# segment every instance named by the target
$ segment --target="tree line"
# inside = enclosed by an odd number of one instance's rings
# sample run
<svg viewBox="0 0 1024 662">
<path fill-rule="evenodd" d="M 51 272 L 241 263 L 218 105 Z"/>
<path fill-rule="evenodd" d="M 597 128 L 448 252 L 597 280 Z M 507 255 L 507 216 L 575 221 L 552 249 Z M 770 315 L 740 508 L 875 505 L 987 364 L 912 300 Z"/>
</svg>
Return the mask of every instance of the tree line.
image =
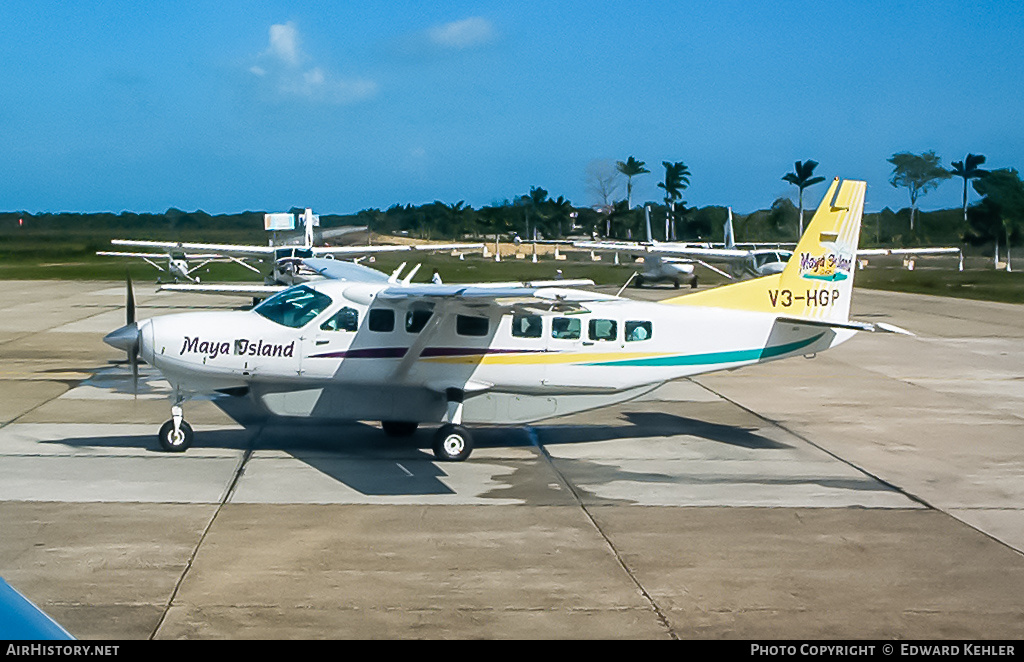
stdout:
<svg viewBox="0 0 1024 662">
<path fill-rule="evenodd" d="M 685 162 L 662 161 L 661 200 L 634 207 L 633 190 L 636 178 L 651 174 L 645 163 L 632 156 L 609 167 L 595 168 L 588 174 L 588 187 L 599 203 L 581 207 L 536 185 L 521 195 L 475 209 L 463 201 L 453 203 L 397 204 L 385 210 L 373 208 L 347 215 L 321 214 L 322 226 L 365 225 L 379 234 L 401 234 L 429 240 L 518 236 L 524 240 L 592 236 L 629 240 L 645 239 L 648 218 L 656 240 L 721 241 L 728 210 L 724 206 L 688 207 L 683 197 L 692 175 Z M 1024 232 L 1024 183 L 1015 169 L 983 170 L 985 156 L 972 154 L 944 169 L 934 150 L 918 154 L 899 152 L 887 160 L 894 166 L 890 184 L 908 190 L 911 207 L 895 212 L 887 208 L 864 216 L 862 241 L 864 245 L 910 246 L 943 243 L 994 246 L 995 261 L 999 260 L 1000 247 L 1020 243 Z M 78 214 L 74 213 L 32 214 L 21 212 L 0 213 L 0 236 L 91 236 L 97 239 L 87 247 L 94 248 L 113 237 L 211 241 L 266 242 L 262 210 L 219 215 L 170 209 L 161 214 L 111 213 Z M 804 231 L 804 191 L 825 179 L 814 175 L 816 160 L 799 161 L 781 179 L 797 187 L 797 205 L 786 197 L 775 200 L 769 208 L 748 214 L 733 214 L 738 241 L 793 242 Z M 919 211 L 918 200 L 947 179 L 963 178 L 963 210 Z M 969 205 L 969 185 L 982 199 Z"/>
</svg>

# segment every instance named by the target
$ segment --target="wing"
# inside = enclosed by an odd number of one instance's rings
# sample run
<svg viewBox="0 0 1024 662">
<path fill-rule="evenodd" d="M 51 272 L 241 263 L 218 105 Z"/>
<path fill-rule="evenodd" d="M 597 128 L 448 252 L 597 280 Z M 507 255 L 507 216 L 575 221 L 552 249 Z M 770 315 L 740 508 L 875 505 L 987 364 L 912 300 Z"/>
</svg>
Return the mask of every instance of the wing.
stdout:
<svg viewBox="0 0 1024 662">
<path fill-rule="evenodd" d="M 229 295 L 263 298 L 268 297 L 289 287 L 284 285 L 263 285 L 254 283 L 252 284 L 167 284 L 160 287 L 158 291 L 184 292 L 223 295 Z"/>
<path fill-rule="evenodd" d="M 508 313 L 558 314 L 575 314 L 587 311 L 586 302 L 618 298 L 574 289 L 519 286 L 472 285 L 396 284 L 377 293 L 376 299 L 389 302 L 423 302 L 431 305 L 433 312 L 431 319 L 404 356 L 391 377 L 394 382 L 402 381 L 444 322 L 452 316 L 464 312 L 484 316 L 488 316 Z M 452 385 L 445 383 L 437 383 L 429 386 L 440 392 Z M 477 384 L 472 390 L 487 389 L 487 385 Z M 467 384 L 458 384 L 456 388 L 469 389 Z"/>
<path fill-rule="evenodd" d="M 110 242 L 116 245 L 156 249 L 164 251 L 195 251 L 213 253 L 220 255 L 253 256 L 271 255 L 281 247 L 250 245 L 214 244 L 179 242 L 166 242 L 135 240 L 127 240 L 115 239 Z"/>
<path fill-rule="evenodd" d="M 397 284 L 378 292 L 376 299 L 386 301 L 422 301 L 452 309 L 456 308 L 471 309 L 480 314 L 513 312 L 519 310 L 541 313 L 579 313 L 587 311 L 586 302 L 612 300 L 616 297 L 578 290 L 559 287 L 539 287 L 526 284 L 473 284 L 469 285 Z"/>
<path fill-rule="evenodd" d="M 348 257 L 355 257 L 374 254 L 385 253 L 408 251 L 412 250 L 410 246 L 400 245 L 379 245 L 377 246 L 349 246 L 327 247 L 313 247 L 311 250 L 314 255 L 319 256 Z"/>
<path fill-rule="evenodd" d="M 637 257 L 652 255 L 671 258 L 679 258 L 695 260 L 729 261 L 743 259 L 749 257 L 751 251 L 736 249 L 714 248 L 703 246 L 691 246 L 684 244 L 667 244 L 663 243 L 643 244 L 624 242 L 574 242 L 574 246 L 580 248 L 608 252 L 624 252 Z"/>
<path fill-rule="evenodd" d="M 886 248 L 870 249 L 858 249 L 857 256 L 909 255 L 913 256 L 930 255 L 953 255 L 961 253 L 961 249 L 953 247 L 923 247 L 919 248 L 887 249 Z"/>
<path fill-rule="evenodd" d="M 429 252 L 450 250 L 455 251 L 480 250 L 484 248 L 484 243 L 465 243 L 463 244 L 435 244 L 415 245 L 411 247 L 415 250 Z"/>
<path fill-rule="evenodd" d="M 959 254 L 962 249 L 951 247 L 924 247 L 922 248 L 890 249 L 889 253 L 893 255 L 910 255 L 914 256 L 927 255 L 946 255 Z"/>
</svg>

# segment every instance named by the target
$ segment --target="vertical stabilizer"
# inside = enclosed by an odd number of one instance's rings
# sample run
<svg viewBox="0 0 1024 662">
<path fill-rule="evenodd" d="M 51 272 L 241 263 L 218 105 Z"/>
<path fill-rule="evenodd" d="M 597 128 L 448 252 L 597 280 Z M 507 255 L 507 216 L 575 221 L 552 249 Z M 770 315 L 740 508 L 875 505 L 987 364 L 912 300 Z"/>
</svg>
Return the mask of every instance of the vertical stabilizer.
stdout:
<svg viewBox="0 0 1024 662">
<path fill-rule="evenodd" d="M 848 180 L 842 182 L 836 178 L 806 229 L 785 269 L 780 273 L 671 299 L 664 303 L 707 306 L 773 313 L 785 316 L 830 322 L 848 321 L 866 186 L 865 182 Z"/>
<path fill-rule="evenodd" d="M 731 207 L 727 207 L 727 220 L 724 229 L 724 248 L 730 250 L 735 249 L 735 240 L 733 226 L 733 221 Z"/>
</svg>

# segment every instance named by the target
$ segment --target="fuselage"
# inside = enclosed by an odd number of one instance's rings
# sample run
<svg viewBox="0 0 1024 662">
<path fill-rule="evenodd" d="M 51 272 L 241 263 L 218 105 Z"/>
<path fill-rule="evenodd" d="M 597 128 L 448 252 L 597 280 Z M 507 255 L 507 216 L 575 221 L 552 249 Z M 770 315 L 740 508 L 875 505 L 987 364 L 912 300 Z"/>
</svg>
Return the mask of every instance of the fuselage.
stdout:
<svg viewBox="0 0 1024 662">
<path fill-rule="evenodd" d="M 282 394 L 323 388 L 369 400 L 371 409 L 383 392 L 406 393 L 410 403 L 454 386 L 465 390 L 468 396 L 496 392 L 541 397 L 603 395 L 628 392 L 681 377 L 822 350 L 845 339 L 832 330 L 782 324 L 766 313 L 660 304 L 578 292 L 585 299 L 585 313 L 509 311 L 496 307 L 444 302 L 435 306 L 415 298 L 410 304 L 379 300 L 377 294 L 389 285 L 323 281 L 292 288 L 249 311 L 197 312 L 165 316 L 140 322 L 141 358 L 161 371 L 174 387 L 188 393 L 249 387 L 257 394 Z M 319 407 L 316 416 L 373 419 L 365 407 L 351 414 L 345 406 Z M 504 422 L 501 412 L 492 412 L 483 420 Z M 283 408 L 275 413 L 305 415 L 301 405 L 294 412 Z M 410 420 L 434 414 L 411 414 Z"/>
</svg>

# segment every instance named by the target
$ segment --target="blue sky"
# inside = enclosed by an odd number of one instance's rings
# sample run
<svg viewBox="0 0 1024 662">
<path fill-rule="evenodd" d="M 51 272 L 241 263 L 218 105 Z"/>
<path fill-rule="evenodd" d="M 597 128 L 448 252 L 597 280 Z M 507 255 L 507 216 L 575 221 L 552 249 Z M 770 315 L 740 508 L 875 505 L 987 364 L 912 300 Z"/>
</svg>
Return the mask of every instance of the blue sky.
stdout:
<svg viewBox="0 0 1024 662">
<path fill-rule="evenodd" d="M 685 2 L 404 2 L 60 2 L 6 0 L 0 6 L 0 210 L 160 212 L 170 207 L 219 213 L 310 206 L 324 215 L 438 200 L 477 207 L 517 197 L 537 185 L 580 206 L 598 203 L 588 184 L 588 170 L 633 155 L 652 171 L 635 180 L 633 201 L 659 200 L 664 161 L 684 161 L 693 175 L 683 198 L 692 206 L 730 205 L 742 213 L 766 207 L 781 195 L 795 198 L 796 189 L 780 179 L 799 160 L 817 160 L 819 176 L 867 179 L 869 210 L 909 205 L 907 191 L 889 185 L 893 152 L 935 150 L 947 165 L 971 152 L 987 155 L 987 167 L 1023 167 L 1024 8 L 1017 2 L 777 2 L 764 9 L 733 1 Z M 952 179 L 919 200 L 923 209 L 959 206 L 962 186 Z M 807 189 L 808 206 L 817 205 L 825 185 Z"/>
</svg>

